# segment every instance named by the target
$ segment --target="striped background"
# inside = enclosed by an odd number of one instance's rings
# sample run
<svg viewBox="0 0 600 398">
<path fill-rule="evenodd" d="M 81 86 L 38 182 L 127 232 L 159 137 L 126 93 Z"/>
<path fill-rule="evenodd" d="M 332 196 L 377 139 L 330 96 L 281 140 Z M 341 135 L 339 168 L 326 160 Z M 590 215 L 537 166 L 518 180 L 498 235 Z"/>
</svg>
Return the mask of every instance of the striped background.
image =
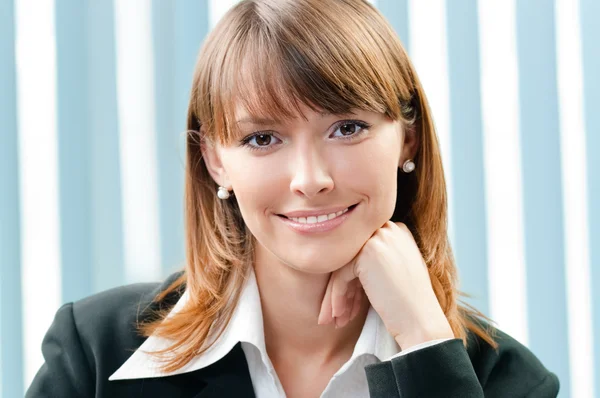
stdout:
<svg viewBox="0 0 600 398">
<path fill-rule="evenodd" d="M 185 115 L 194 62 L 204 35 L 235 0 L 123 0 L 0 0 L 0 398 L 21 397 L 42 362 L 40 343 L 60 304 L 124 283 L 159 279 L 183 265 L 182 201 Z M 463 290 L 476 296 L 470 301 L 497 322 L 498 326 L 530 348 L 561 379 L 561 397 L 600 397 L 600 343 L 592 338 L 600 335 L 600 111 L 594 107 L 600 105 L 600 2 L 596 0 L 380 0 L 372 2 L 386 15 L 409 50 L 430 99 L 442 148 L 450 195 L 450 230 Z"/>
</svg>

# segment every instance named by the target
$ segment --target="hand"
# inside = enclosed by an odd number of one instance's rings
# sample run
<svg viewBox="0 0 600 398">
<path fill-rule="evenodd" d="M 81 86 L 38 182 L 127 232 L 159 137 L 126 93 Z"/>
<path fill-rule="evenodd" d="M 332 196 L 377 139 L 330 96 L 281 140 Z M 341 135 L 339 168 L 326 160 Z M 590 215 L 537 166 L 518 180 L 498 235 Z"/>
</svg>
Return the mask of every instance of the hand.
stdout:
<svg viewBox="0 0 600 398">
<path fill-rule="evenodd" d="M 454 338 L 454 335 L 434 292 L 425 262 L 411 232 L 405 224 L 388 221 L 371 236 L 351 262 L 331 274 L 319 315 L 319 324 L 326 324 L 336 321 L 336 327 L 343 327 L 358 314 L 361 295 L 366 294 L 371 305 L 382 319 L 388 331 L 396 340 L 402 349 L 427 341 L 442 338 Z"/>
</svg>

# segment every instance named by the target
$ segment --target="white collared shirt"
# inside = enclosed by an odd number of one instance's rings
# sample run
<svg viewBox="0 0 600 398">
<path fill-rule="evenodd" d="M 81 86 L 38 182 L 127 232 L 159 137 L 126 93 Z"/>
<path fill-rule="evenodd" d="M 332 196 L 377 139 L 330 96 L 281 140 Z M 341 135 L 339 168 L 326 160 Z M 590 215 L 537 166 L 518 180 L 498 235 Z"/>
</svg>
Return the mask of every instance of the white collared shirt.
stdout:
<svg viewBox="0 0 600 398">
<path fill-rule="evenodd" d="M 235 309 L 230 322 L 218 340 L 204 353 L 196 357 L 182 368 L 172 372 L 163 372 L 160 368 L 162 363 L 148 353 L 171 346 L 172 341 L 153 335 L 147 338 L 144 342 L 120 368 L 109 377 L 109 381 L 168 376 L 195 371 L 211 365 L 224 357 L 239 341 L 245 354 L 255 394 L 259 398 L 285 398 L 285 393 L 266 350 L 264 335 L 262 311 L 259 292 L 254 271 L 251 266 L 249 277 L 244 285 L 238 305 Z M 442 339 L 426 342 L 402 351 L 393 337 L 387 331 L 383 322 L 375 310 L 370 306 L 363 328 L 350 359 L 334 374 L 321 396 L 322 398 L 345 397 L 369 397 L 368 386 L 364 366 L 391 359 L 398 356 L 448 340 Z M 189 298 L 187 290 L 173 308 L 169 316 L 180 310 Z"/>
</svg>

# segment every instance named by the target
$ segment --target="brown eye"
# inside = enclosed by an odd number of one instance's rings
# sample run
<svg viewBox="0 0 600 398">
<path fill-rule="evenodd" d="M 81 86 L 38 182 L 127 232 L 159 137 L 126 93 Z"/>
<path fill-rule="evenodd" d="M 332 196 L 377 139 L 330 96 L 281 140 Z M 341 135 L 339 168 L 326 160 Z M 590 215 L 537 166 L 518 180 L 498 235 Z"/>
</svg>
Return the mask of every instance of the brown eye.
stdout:
<svg viewBox="0 0 600 398">
<path fill-rule="evenodd" d="M 350 135 L 355 133 L 357 129 L 357 124 L 355 123 L 347 123 L 340 126 L 340 132 L 344 135 Z"/>
<path fill-rule="evenodd" d="M 260 146 L 267 146 L 270 144 L 272 136 L 270 135 L 261 134 L 256 136 L 255 135 L 256 140 L 256 144 Z"/>
<path fill-rule="evenodd" d="M 241 145 L 248 148 L 252 150 L 268 150 L 272 148 L 276 144 L 279 139 L 270 133 L 256 133 L 241 139 Z"/>
<path fill-rule="evenodd" d="M 345 140 L 353 140 L 362 136 L 366 134 L 371 125 L 361 121 L 343 121 L 338 124 L 333 134 L 341 133 L 341 136 L 338 135 L 338 138 Z"/>
</svg>

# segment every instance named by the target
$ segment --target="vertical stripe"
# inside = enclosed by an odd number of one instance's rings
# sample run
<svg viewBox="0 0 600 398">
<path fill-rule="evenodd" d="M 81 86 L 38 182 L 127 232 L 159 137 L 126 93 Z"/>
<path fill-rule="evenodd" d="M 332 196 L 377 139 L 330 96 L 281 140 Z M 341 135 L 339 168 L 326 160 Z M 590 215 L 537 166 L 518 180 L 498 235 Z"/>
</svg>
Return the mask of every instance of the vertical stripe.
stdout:
<svg viewBox="0 0 600 398">
<path fill-rule="evenodd" d="M 175 90 L 174 83 L 176 59 L 174 53 L 174 48 L 176 40 L 174 30 L 176 23 L 174 19 L 174 9 L 178 3 L 152 0 L 152 36 L 154 72 L 155 101 L 154 105 L 156 122 L 157 158 L 160 239 L 162 248 L 161 253 L 161 274 L 166 274 L 168 269 L 173 267 L 174 263 L 181 261 L 183 256 L 182 215 L 182 172 L 178 158 L 177 135 L 179 131 L 175 126 L 175 107 L 174 102 Z"/>
<path fill-rule="evenodd" d="M 231 7 L 239 2 L 239 0 L 209 0 L 208 4 L 209 12 L 209 26 L 211 30 L 222 17 Z"/>
<path fill-rule="evenodd" d="M 127 282 L 153 281 L 161 278 L 161 254 L 158 213 L 157 159 L 155 113 L 154 72 L 151 37 L 151 4 L 143 0 L 115 1 L 115 26 L 116 36 L 118 104 L 120 129 L 120 157 L 122 174 L 121 187 L 122 193 L 125 251 L 125 274 Z"/>
<path fill-rule="evenodd" d="M 409 33 L 408 0 L 378 0 L 374 3 L 377 7 L 390 23 L 400 38 L 407 53 L 410 53 L 409 43 L 410 41 Z"/>
<path fill-rule="evenodd" d="M 450 97 L 450 123 L 452 152 L 461 155 L 452 157 L 452 182 L 456 199 L 453 210 L 457 221 L 455 225 L 454 248 L 461 284 L 461 290 L 473 296 L 465 301 L 474 306 L 485 314 L 489 316 L 487 257 L 486 213 L 480 88 L 480 69 L 477 0 L 454 0 L 446 15 L 448 35 Z"/>
<path fill-rule="evenodd" d="M 580 0 L 582 53 L 583 84 L 584 88 L 584 119 L 586 135 L 587 182 L 588 198 L 589 243 L 590 257 L 593 327 L 592 332 L 593 336 L 600 336 L 600 180 L 600 113 L 597 108 L 600 103 L 600 49 L 597 41 L 600 36 L 600 25 L 597 21 L 600 17 L 600 2 L 596 0 Z M 600 341 L 595 341 L 593 350 L 595 387 L 596 394 L 600 394 Z"/>
<path fill-rule="evenodd" d="M 18 134 L 16 114 L 15 53 L 14 41 L 15 37 L 14 14 L 14 0 L 0 2 L 0 127 L 0 186 L 0 246 L 0 397 L 23 397 L 23 365 L 22 356 L 23 352 L 22 331 L 20 229 Z"/>
<path fill-rule="evenodd" d="M 589 246 L 587 218 L 585 135 L 583 115 L 581 48 L 579 5 L 577 1 L 565 0 L 557 0 L 555 12 L 556 23 L 558 92 L 561 140 L 563 195 L 564 228 L 567 282 L 568 324 L 571 389 L 569 395 L 573 397 L 593 398 L 593 390 L 593 349 L 589 257 Z"/>
<path fill-rule="evenodd" d="M 563 228 L 561 163 L 556 76 L 556 64 L 553 2 L 539 1 L 517 2 L 517 41 L 520 83 L 519 92 L 521 111 L 520 128 L 524 202 L 524 208 L 529 329 L 531 338 L 529 346 L 548 368 L 558 374 L 563 391 L 570 391 L 570 381 L 568 359 L 568 333 L 567 326 Z"/>
<path fill-rule="evenodd" d="M 57 76 L 57 117 L 59 184 L 59 194 L 62 265 L 62 301 L 67 302 L 79 299 L 89 294 L 92 287 L 91 223 L 89 215 L 90 209 L 90 130 L 86 128 L 89 118 L 87 56 L 86 58 L 87 36 L 86 0 L 73 3 L 55 0 Z"/>
<path fill-rule="evenodd" d="M 185 133 L 187 110 L 195 62 L 199 49 L 208 29 L 208 4 L 188 0 L 171 3 L 153 0 L 153 32 L 156 98 L 155 105 L 157 132 L 159 194 L 163 273 L 167 274 L 181 267 L 184 261 L 184 233 L 183 210 L 185 146 Z"/>
<path fill-rule="evenodd" d="M 183 259 L 182 255 L 178 257 L 176 250 L 183 250 L 184 238 L 183 205 L 183 196 L 185 156 L 186 129 L 187 111 L 192 84 L 194 67 L 203 41 L 209 30 L 209 17 L 208 2 L 198 2 L 194 0 L 184 0 L 176 3 L 175 14 L 175 32 L 174 49 L 175 61 L 174 95 L 173 99 L 174 111 L 173 132 L 170 139 L 171 147 L 177 146 L 177 151 L 173 152 L 172 161 L 173 173 L 179 173 L 179 180 L 173 179 L 172 183 L 176 183 L 179 190 L 176 196 L 171 198 L 165 207 L 163 217 L 180 217 L 172 227 L 173 233 L 177 239 L 177 243 L 181 249 L 176 247 L 171 257 L 166 258 L 165 266 L 173 267 L 177 265 L 175 261 Z M 160 190 L 164 192 L 170 189 L 176 189 L 169 186 L 165 186 Z M 174 211 L 179 212 L 171 216 Z"/>
<path fill-rule="evenodd" d="M 415 0 L 409 2 L 410 20 L 410 40 L 411 56 L 418 75 L 421 81 L 431 109 L 440 148 L 448 194 L 448 231 L 451 241 L 454 235 L 453 230 L 454 219 L 453 210 L 453 187 L 449 177 L 452 173 L 452 159 L 450 149 L 450 140 L 449 131 L 450 125 L 448 64 L 446 39 L 447 35 L 446 24 L 445 0 L 438 0 L 426 2 Z"/>
<path fill-rule="evenodd" d="M 91 177 L 91 212 L 89 216 L 92 221 L 92 235 L 93 291 L 97 292 L 123 284 L 125 279 L 121 197 L 121 168 L 119 142 L 119 129 L 117 105 L 116 66 L 113 0 L 88 1 L 87 15 L 88 45 L 86 50 L 89 74 L 89 122 L 85 124 L 90 129 Z"/>
<path fill-rule="evenodd" d="M 198 2 L 194 0 L 184 0 L 176 3 L 175 14 L 175 39 L 174 43 L 175 55 L 175 86 L 174 103 L 175 107 L 174 111 L 175 119 L 174 126 L 180 134 L 185 130 L 189 97 L 192 85 L 193 72 L 198 54 L 209 29 L 209 13 L 208 2 Z M 179 160 L 183 162 L 185 159 L 185 146 L 181 152 Z M 185 144 L 185 138 L 179 142 Z"/>
<path fill-rule="evenodd" d="M 485 186 L 486 187 L 489 290 L 489 313 L 500 328 L 527 346 L 527 314 L 522 219 L 522 189 L 520 159 L 518 77 L 514 13 L 515 1 L 491 2 L 478 0 L 480 38 L 482 114 L 484 138 Z"/>
<path fill-rule="evenodd" d="M 54 2 L 50 0 L 17 0 L 16 4 L 16 42 L 19 142 L 20 191 L 22 215 L 21 245 L 22 261 L 23 332 L 25 351 L 25 384 L 28 385 L 43 362 L 40 344 L 60 304 L 61 286 L 58 198 L 58 178 L 56 104 L 56 71 Z"/>
</svg>

